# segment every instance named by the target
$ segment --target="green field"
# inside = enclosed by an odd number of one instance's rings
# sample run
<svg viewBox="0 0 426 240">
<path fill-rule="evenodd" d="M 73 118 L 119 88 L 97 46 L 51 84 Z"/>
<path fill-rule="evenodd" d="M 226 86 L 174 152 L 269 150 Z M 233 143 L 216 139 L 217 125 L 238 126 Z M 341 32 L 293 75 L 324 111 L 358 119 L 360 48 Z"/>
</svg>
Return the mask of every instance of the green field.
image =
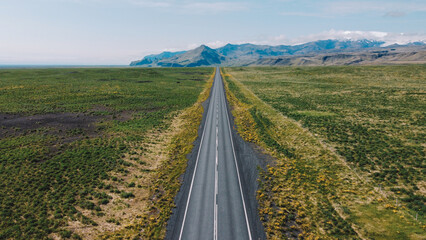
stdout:
<svg viewBox="0 0 426 240">
<path fill-rule="evenodd" d="M 346 158 L 346 160 L 367 174 L 379 184 L 392 187 L 392 191 L 398 192 L 403 201 L 407 202 L 409 207 L 424 214 L 426 213 L 425 196 L 420 193 L 419 187 L 424 187 L 425 175 L 425 150 L 424 142 L 426 138 L 426 119 L 425 115 L 426 107 L 426 66 L 402 66 L 398 67 L 341 67 L 319 68 L 270 68 L 234 69 L 232 74 L 236 76 L 260 98 L 285 115 L 299 121 L 312 132 L 317 134 L 335 147 L 338 153 Z"/>
<path fill-rule="evenodd" d="M 290 234 L 310 236 L 326 236 L 330 238 L 356 238 L 355 235 L 378 239 L 421 239 L 424 234 L 424 215 L 426 211 L 425 159 L 426 119 L 426 65 L 412 65 L 408 66 L 318 67 L 273 67 L 225 68 L 228 86 L 238 99 L 245 104 L 253 119 L 258 135 L 255 139 L 279 160 L 263 175 L 260 198 L 261 216 L 265 220 L 268 236 L 273 237 Z M 308 131 L 304 134 L 302 127 Z"/>
<path fill-rule="evenodd" d="M 168 128 L 171 120 L 181 110 L 193 105 L 198 98 L 212 72 L 211 68 L 171 69 L 101 69 L 0 69 L 0 239 L 44 239 L 53 234 L 66 238 L 81 238 L 66 228 L 69 221 L 77 221 L 85 225 L 95 226 L 100 224 L 92 219 L 103 216 L 111 203 L 114 195 L 124 200 L 134 198 L 132 189 L 147 188 L 121 178 L 130 174 L 136 181 L 143 176 L 144 170 L 135 173 L 128 170 L 135 164 L 141 167 L 145 164 L 138 155 L 149 150 L 144 148 L 144 143 L 152 141 L 146 137 L 147 132 L 161 132 Z M 108 223 L 120 224 L 117 219 L 107 219 Z"/>
</svg>

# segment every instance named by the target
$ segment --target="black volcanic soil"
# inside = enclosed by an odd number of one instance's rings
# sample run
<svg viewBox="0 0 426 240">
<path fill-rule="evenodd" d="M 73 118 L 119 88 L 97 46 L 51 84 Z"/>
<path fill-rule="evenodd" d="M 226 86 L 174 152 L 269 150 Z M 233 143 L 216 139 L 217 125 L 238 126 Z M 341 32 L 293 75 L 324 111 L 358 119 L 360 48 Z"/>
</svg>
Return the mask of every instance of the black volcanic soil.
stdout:
<svg viewBox="0 0 426 240">
<path fill-rule="evenodd" d="M 37 132 L 47 135 L 52 135 L 60 137 L 62 143 L 70 142 L 85 137 L 93 137 L 100 136 L 102 132 L 102 128 L 97 124 L 103 121 L 108 121 L 113 119 L 121 121 L 125 121 L 132 118 L 132 112 L 122 112 L 114 115 L 97 115 L 85 113 L 54 113 L 31 115 L 24 115 L 0 113 L 0 139 L 7 137 L 21 136 Z M 95 108 L 93 111 L 106 110 L 102 108 Z"/>
<path fill-rule="evenodd" d="M 50 147 L 53 154 L 60 145 L 88 137 L 96 137 L 102 134 L 102 129 L 97 127 L 96 123 L 100 121 L 103 117 L 72 113 L 52 113 L 40 115 L 26 116 L 0 113 L 0 139 L 10 137 L 22 136 L 34 133 L 42 134 L 44 136 L 53 136 L 55 140 L 51 141 Z"/>
</svg>

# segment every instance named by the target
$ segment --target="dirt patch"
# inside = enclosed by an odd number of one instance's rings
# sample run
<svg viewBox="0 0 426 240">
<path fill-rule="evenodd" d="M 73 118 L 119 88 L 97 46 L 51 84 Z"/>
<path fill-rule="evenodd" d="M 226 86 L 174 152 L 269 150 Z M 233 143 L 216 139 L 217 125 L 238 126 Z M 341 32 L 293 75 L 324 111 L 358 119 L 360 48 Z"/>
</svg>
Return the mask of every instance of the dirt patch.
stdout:
<svg viewBox="0 0 426 240">
<path fill-rule="evenodd" d="M 0 138 L 10 137 L 24 135 L 36 132 L 41 132 L 44 134 L 59 136 L 63 141 L 61 142 L 69 142 L 84 137 L 95 137 L 100 135 L 101 133 L 100 129 L 97 123 L 103 121 L 115 120 L 123 122 L 133 118 L 134 111 L 125 111 L 114 113 L 112 109 L 100 105 L 96 105 L 86 113 L 52 113 L 26 116 L 26 115 L 0 113 Z"/>
<path fill-rule="evenodd" d="M 142 81 L 137 81 L 137 83 L 150 83 L 153 81 L 147 80 L 140 80 Z"/>
<path fill-rule="evenodd" d="M 50 149 L 49 156 L 53 156 L 60 151 L 62 145 L 86 138 L 92 138 L 101 136 L 103 133 L 103 128 L 96 123 L 100 121 L 112 117 L 110 116 L 95 116 L 83 114 L 71 113 L 54 113 L 39 115 L 28 116 L 9 114 L 0 113 L 0 139 L 11 137 L 24 136 L 30 134 L 36 134 L 53 137 L 47 147 Z"/>
<path fill-rule="evenodd" d="M 121 122 L 129 120 L 133 118 L 133 111 L 123 111 L 118 113 L 98 114 L 96 112 L 110 112 L 110 109 L 100 106 L 96 106 L 87 113 L 52 113 L 28 116 L 15 114 L 10 114 L 0 113 L 0 139 L 10 137 L 22 136 L 33 133 L 39 133 L 45 135 L 57 136 L 57 143 L 69 143 L 80 139 L 89 137 L 90 138 L 101 136 L 103 127 L 97 124 L 106 121 L 116 120 Z"/>
<path fill-rule="evenodd" d="M 113 119 L 116 120 L 123 122 L 126 121 L 133 119 L 133 116 L 135 112 L 133 111 L 123 111 L 119 113 L 113 115 Z"/>
<path fill-rule="evenodd" d="M 33 132 L 38 129 L 42 129 L 48 133 L 62 135 L 67 135 L 67 133 L 72 133 L 72 130 L 76 130 L 75 133 L 84 133 L 87 135 L 96 135 L 96 128 L 95 123 L 101 119 L 101 116 L 95 116 L 73 113 L 52 113 L 40 115 L 25 116 L 21 115 L 0 113 L 0 138 L 27 134 Z"/>
<path fill-rule="evenodd" d="M 102 118 L 99 120 L 116 120 L 122 122 L 127 121 L 133 119 L 133 115 L 137 112 L 135 111 L 131 111 L 129 110 L 118 112 L 112 108 L 104 106 L 105 105 L 94 105 L 91 109 L 83 113 L 86 115 L 91 116 L 99 116 Z M 142 111 L 146 111 L 143 108 Z"/>
</svg>

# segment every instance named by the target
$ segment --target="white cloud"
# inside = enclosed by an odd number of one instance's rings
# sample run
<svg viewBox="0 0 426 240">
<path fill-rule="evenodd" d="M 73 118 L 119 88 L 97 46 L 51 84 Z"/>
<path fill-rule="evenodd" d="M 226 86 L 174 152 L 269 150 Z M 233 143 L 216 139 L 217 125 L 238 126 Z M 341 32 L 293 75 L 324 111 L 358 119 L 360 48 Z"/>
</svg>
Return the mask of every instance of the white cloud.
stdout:
<svg viewBox="0 0 426 240">
<path fill-rule="evenodd" d="M 407 14 L 406 12 L 398 11 L 389 11 L 391 12 L 387 12 L 383 15 L 386 17 L 389 17 L 396 18 L 405 16 Z"/>
<path fill-rule="evenodd" d="M 163 52 L 173 52 L 184 51 L 188 49 L 186 48 L 166 48 L 164 49 L 163 49 L 159 51 L 149 51 L 149 54 L 157 54 Z M 187 48 L 190 49 L 192 48 Z"/>
<path fill-rule="evenodd" d="M 268 45 L 296 45 L 305 43 L 313 41 L 322 40 L 334 39 L 339 40 L 363 40 L 365 39 L 370 40 L 381 41 L 385 42 L 384 46 L 395 44 L 406 44 L 414 42 L 422 42 L 426 43 L 426 34 L 414 33 L 415 34 L 405 33 L 393 33 L 377 31 L 359 31 L 337 30 L 333 30 L 325 31 L 320 33 L 303 36 L 296 38 L 289 38 L 284 35 L 272 36 L 267 37 L 263 37 L 259 39 L 251 41 L 246 41 L 238 42 L 238 44 L 244 43 L 248 43 Z"/>
<path fill-rule="evenodd" d="M 421 41 L 422 42 L 426 42 L 426 34 L 417 34 L 394 33 L 375 31 L 356 31 L 330 30 L 318 34 L 314 34 L 299 38 L 294 40 L 296 43 L 300 43 L 318 40 L 332 39 L 345 40 L 360 40 L 365 39 L 385 42 L 385 45 L 398 44 L 404 44 Z"/>
<path fill-rule="evenodd" d="M 326 15 L 322 13 L 317 12 L 313 13 L 315 12 L 291 12 L 283 11 L 285 12 L 281 12 L 280 15 L 285 16 L 290 16 L 307 17 L 331 17 L 328 15 Z"/>
<path fill-rule="evenodd" d="M 296 43 L 301 43 L 318 40 L 334 39 L 341 40 L 358 40 L 365 39 L 383 41 L 388 35 L 389 34 L 385 32 L 375 31 L 359 31 L 337 30 L 332 30 L 334 29 L 327 31 L 315 34 L 313 34 L 301 37 L 293 40 Z"/>
<path fill-rule="evenodd" d="M 398 44 L 402 45 L 414 42 L 422 42 L 426 43 L 426 34 L 395 33 L 376 31 L 360 31 L 338 30 L 332 30 L 326 31 L 320 33 L 303 36 L 296 38 L 290 38 L 285 35 L 272 36 L 266 37 L 267 36 L 260 37 L 256 40 L 242 41 L 231 42 L 234 44 L 242 44 L 249 43 L 261 45 L 296 45 L 314 41 L 331 39 L 338 40 L 366 40 L 382 41 L 384 42 L 383 46 L 386 46 L 394 44 Z M 177 51 L 190 50 L 198 47 L 202 44 L 204 44 L 212 48 L 218 48 L 227 44 L 229 42 L 221 41 L 212 41 L 214 42 L 203 43 L 193 43 L 181 48 L 175 48 L 163 49 L 163 51 Z"/>
<path fill-rule="evenodd" d="M 288 44 L 290 43 L 290 39 L 285 35 L 282 35 L 284 34 L 276 36 L 268 37 L 254 41 L 250 41 L 248 42 L 254 44 L 267 45 L 277 45 Z M 243 42 L 239 42 L 239 44 L 245 43 Z"/>
<path fill-rule="evenodd" d="M 207 13 L 228 12 L 237 11 L 243 11 L 248 9 L 248 5 L 243 2 L 232 2 L 220 1 L 200 2 L 196 0 L 176 1 L 178 0 L 123 0 L 85 0 L 89 1 L 102 3 L 111 2 L 123 2 L 137 6 L 143 7 L 156 8 L 165 8 L 174 10 L 183 11 L 186 13 L 204 14 Z M 85 2 L 82 0 L 61 0 L 63 1 L 80 2 Z"/>
<path fill-rule="evenodd" d="M 211 48 L 218 48 L 226 45 L 227 43 L 228 42 L 220 41 L 213 41 L 215 42 L 211 42 L 204 44 Z"/>
<path fill-rule="evenodd" d="M 221 47 L 227 44 L 229 42 L 219 41 L 211 41 L 213 42 L 201 43 L 192 43 L 187 45 L 187 46 L 179 48 L 169 48 L 162 50 L 165 51 L 173 51 L 173 52 L 177 51 L 181 51 L 194 49 L 204 44 L 205 45 L 209 47 L 214 49 L 217 48 Z"/>
<path fill-rule="evenodd" d="M 378 1 L 333 1 L 328 3 L 323 7 L 323 12 L 327 14 L 341 15 L 358 14 L 358 13 L 373 12 L 387 13 L 392 12 L 426 12 L 426 2 L 400 2 Z"/>
<path fill-rule="evenodd" d="M 205 13 L 220 12 L 239 11 L 243 11 L 248 9 L 248 8 L 247 4 L 240 2 L 194 2 L 183 5 L 183 9 L 191 10 L 194 13 Z"/>
<path fill-rule="evenodd" d="M 112 3 L 129 4 L 140 7 L 151 8 L 159 8 L 166 9 L 183 12 L 186 14 L 190 13 L 195 14 L 202 14 L 224 12 L 246 11 L 250 6 L 244 1 L 238 2 L 216 1 L 203 2 L 196 0 L 185 0 L 181 1 L 177 0 L 44 0 L 47 1 L 61 1 L 72 2 L 82 4 L 89 2 L 100 3 L 104 4 L 107 3 Z"/>
<path fill-rule="evenodd" d="M 131 3 L 135 5 L 145 7 L 162 8 L 168 8 L 172 6 L 173 5 L 172 2 L 168 1 L 164 1 L 146 0 L 130 0 L 130 4 Z"/>
<path fill-rule="evenodd" d="M 414 12 L 426 12 L 426 2 L 416 1 L 399 1 L 399 2 L 379 0 L 370 1 L 360 0 L 328 0 L 326 1 L 319 1 L 312 3 L 305 3 L 305 6 L 304 10 L 295 11 L 287 10 L 280 13 L 280 15 L 285 16 L 312 17 L 318 17 L 325 18 L 338 17 L 359 14 L 374 14 L 379 16 L 392 17 L 402 17 Z"/>
</svg>

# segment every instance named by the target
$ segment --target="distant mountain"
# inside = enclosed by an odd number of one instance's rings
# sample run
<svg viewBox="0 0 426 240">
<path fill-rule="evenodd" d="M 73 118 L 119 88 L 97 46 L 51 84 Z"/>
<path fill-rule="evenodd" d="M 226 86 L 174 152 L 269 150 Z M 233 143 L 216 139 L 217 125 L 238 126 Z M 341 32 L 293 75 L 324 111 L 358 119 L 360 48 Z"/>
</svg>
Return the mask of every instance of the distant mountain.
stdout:
<svg viewBox="0 0 426 240">
<path fill-rule="evenodd" d="M 274 47 L 274 46 L 261 45 L 247 44 L 236 45 L 228 44 L 220 48 L 216 49 L 219 53 L 225 56 L 230 59 L 250 57 L 248 58 L 257 58 L 273 56 L 279 56 L 287 54 L 289 52 L 285 49 L 281 49 L 282 46 L 278 46 Z"/>
<path fill-rule="evenodd" d="M 333 53 L 312 55 L 303 55 L 285 56 L 260 59 L 250 64 L 256 66 L 320 66 L 343 65 L 373 65 L 396 64 L 426 64 L 426 48 L 414 48 L 399 50 L 393 49 L 378 51 L 367 51 L 353 52 Z"/>
<path fill-rule="evenodd" d="M 372 50 L 378 50 L 385 49 L 381 47 L 384 43 L 380 41 L 362 40 L 354 41 L 348 40 L 344 41 L 336 40 L 319 40 L 321 41 L 310 42 L 298 45 L 283 45 L 275 46 L 248 44 L 242 44 L 238 45 L 232 44 L 228 44 L 222 47 L 216 49 L 212 49 L 204 45 L 190 51 L 172 52 L 165 52 L 155 55 L 148 55 L 141 60 L 132 62 L 130 66 L 155 67 L 185 67 L 208 66 L 216 65 L 229 66 L 263 65 L 274 62 L 274 59 L 296 59 L 291 56 L 315 55 L 324 54 L 346 53 L 349 52 L 360 52 Z M 424 42 L 415 42 L 404 46 L 398 45 L 388 46 L 386 49 L 393 48 L 398 48 L 418 46 L 425 46 Z M 316 63 L 319 61 L 313 61 Z"/>
<path fill-rule="evenodd" d="M 290 55 L 296 55 L 313 53 L 318 52 L 323 52 L 349 50 L 357 50 L 371 48 L 378 48 L 386 42 L 377 41 L 363 40 L 354 41 L 348 40 L 344 41 L 336 40 L 319 40 L 321 41 L 309 42 L 304 44 L 292 46 L 279 46 L 284 48 L 288 48 Z"/>
<path fill-rule="evenodd" d="M 159 54 L 153 54 L 145 56 L 142 60 L 138 61 L 135 61 L 130 64 L 130 66 L 145 65 L 151 64 L 155 62 L 163 59 L 172 57 L 186 52 L 187 51 L 172 52 L 166 51 Z"/>
<path fill-rule="evenodd" d="M 187 51 L 172 52 L 166 51 L 159 54 L 154 54 L 143 57 L 146 59 L 149 59 L 154 61 L 157 60 L 161 60 L 167 58 L 168 58 L 181 54 L 185 53 Z"/>
<path fill-rule="evenodd" d="M 204 66 L 219 65 L 225 60 L 224 56 L 220 55 L 217 51 L 208 47 L 204 45 L 202 45 L 195 49 L 188 51 L 177 53 L 172 56 L 168 58 L 161 58 L 156 56 L 164 56 L 164 54 L 155 55 L 151 55 L 150 58 L 145 58 L 139 61 L 132 62 L 131 66 L 137 66 L 160 67 L 193 67 Z"/>
</svg>

